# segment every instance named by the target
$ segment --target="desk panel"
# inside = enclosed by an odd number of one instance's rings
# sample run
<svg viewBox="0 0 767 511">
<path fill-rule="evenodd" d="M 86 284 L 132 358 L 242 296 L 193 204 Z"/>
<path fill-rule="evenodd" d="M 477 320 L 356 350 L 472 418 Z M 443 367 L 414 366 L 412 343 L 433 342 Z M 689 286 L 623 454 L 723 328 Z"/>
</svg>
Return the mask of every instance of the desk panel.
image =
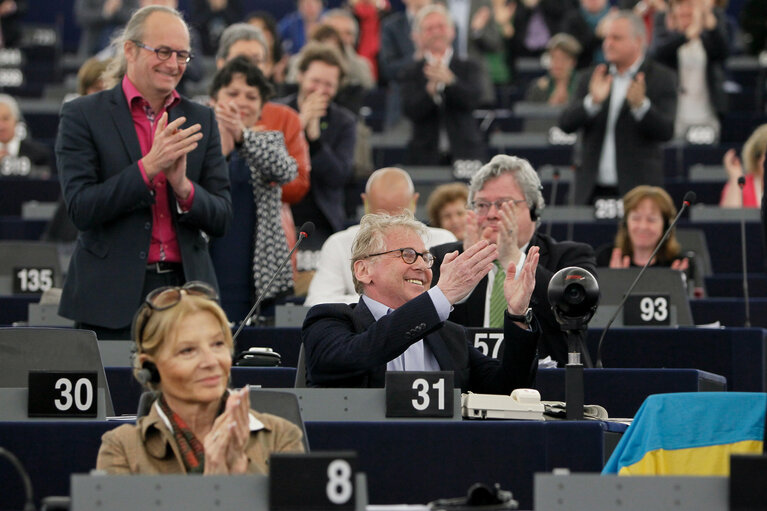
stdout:
<svg viewBox="0 0 767 511">
<path fill-rule="evenodd" d="M 727 382 L 724 377 L 703 371 L 692 369 L 584 369 L 584 388 L 585 404 L 595 404 L 603 406 L 611 418 L 627 418 L 633 417 L 648 395 L 678 392 L 721 391 L 727 390 Z M 535 387 L 540 391 L 542 400 L 553 401 L 565 401 L 565 369 L 543 369 L 538 371 Z"/>
<path fill-rule="evenodd" d="M 626 426 L 596 422 L 465 421 L 437 423 L 362 423 L 308 422 L 305 427 L 313 450 L 355 450 L 359 453 L 360 469 L 368 473 L 369 501 L 374 504 L 424 503 L 437 498 L 465 495 L 469 486 L 475 482 L 500 483 L 504 489 L 512 490 L 522 509 L 530 509 L 532 504 L 533 474 L 565 466 L 576 472 L 600 472 L 606 456 L 604 445 L 606 436 L 624 431 Z M 30 473 L 38 501 L 43 496 L 69 494 L 69 474 L 86 472 L 94 467 L 101 435 L 121 423 L 99 422 L 48 423 L 36 422 L 14 423 L 0 422 L 0 444 L 10 448 Z M 21 486 L 8 463 L 0 465 L 0 494 L 6 508 L 22 508 Z"/>
<path fill-rule="evenodd" d="M 759 328 L 740 328 L 708 329 L 679 327 L 681 328 L 612 328 L 605 337 L 603 348 L 603 365 L 608 368 L 695 368 L 726 377 L 728 391 L 764 392 L 766 388 L 764 383 L 767 354 L 765 343 L 765 331 Z M 596 361 L 597 344 L 603 329 L 593 329 L 588 332 L 587 343 L 592 360 Z"/>
<path fill-rule="evenodd" d="M 707 298 L 690 301 L 691 310 L 695 324 L 703 324 L 720 321 L 723 326 L 732 327 L 744 326 L 745 320 L 745 299 L 732 297 L 727 298 L 720 297 L 716 298 Z M 751 326 L 767 328 L 767 298 L 763 297 L 751 297 L 749 302 Z"/>
<path fill-rule="evenodd" d="M 40 298 L 39 293 L 34 295 L 0 295 L 0 326 L 11 326 L 13 322 L 22 321 L 27 321 L 28 317 L 28 304 L 39 302 Z"/>
</svg>

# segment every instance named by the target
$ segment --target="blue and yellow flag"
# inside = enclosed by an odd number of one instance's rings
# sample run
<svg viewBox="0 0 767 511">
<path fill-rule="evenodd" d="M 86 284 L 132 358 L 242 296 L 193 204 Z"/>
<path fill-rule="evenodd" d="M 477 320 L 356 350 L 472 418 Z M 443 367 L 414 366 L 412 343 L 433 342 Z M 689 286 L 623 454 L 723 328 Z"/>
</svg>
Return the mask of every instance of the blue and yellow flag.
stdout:
<svg viewBox="0 0 767 511">
<path fill-rule="evenodd" d="M 695 392 L 651 395 L 644 402 L 604 468 L 601 474 L 638 475 L 674 475 L 729 476 L 729 456 L 734 453 L 762 453 L 765 428 L 765 413 L 767 406 L 767 394 L 739 392 Z"/>
</svg>

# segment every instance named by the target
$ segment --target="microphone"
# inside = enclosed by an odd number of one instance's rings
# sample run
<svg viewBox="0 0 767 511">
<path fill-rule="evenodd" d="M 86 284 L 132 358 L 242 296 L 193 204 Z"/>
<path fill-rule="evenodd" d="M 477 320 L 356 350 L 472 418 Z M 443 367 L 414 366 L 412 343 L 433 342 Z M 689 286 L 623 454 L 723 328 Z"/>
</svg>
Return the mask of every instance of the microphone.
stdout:
<svg viewBox="0 0 767 511">
<path fill-rule="evenodd" d="M 654 259 L 660 248 L 667 239 L 683 213 L 695 200 L 696 196 L 694 192 L 688 191 L 684 196 L 682 206 L 674 219 L 666 230 L 664 234 L 657 244 L 649 259 L 642 268 L 623 296 L 618 306 L 605 327 L 599 340 L 597 348 L 596 367 L 603 368 L 601 355 L 602 345 L 607 332 L 622 309 L 627 299 L 646 270 Z"/>
<path fill-rule="evenodd" d="M 18 473 L 22 480 L 25 494 L 25 499 L 26 501 L 24 505 L 23 511 L 35 511 L 32 483 L 28 474 L 19 460 L 13 453 L 2 447 L 0 447 L 0 457 L 5 457 L 13 466 Z"/>
<path fill-rule="evenodd" d="M 556 204 L 557 191 L 559 182 L 560 174 L 559 169 L 555 167 L 552 174 L 552 182 L 551 195 L 549 203 L 550 205 L 555 206 Z M 553 222 L 548 222 L 546 229 L 546 235 L 549 236 L 551 235 L 552 226 Z"/>
<path fill-rule="evenodd" d="M 745 234 L 745 218 L 741 211 L 740 221 L 741 239 L 742 263 L 742 273 L 745 311 L 745 316 L 744 327 L 750 327 L 750 304 L 748 284 L 747 267 L 746 232 Z M 746 181 L 744 176 L 740 176 L 738 179 L 738 185 L 741 191 L 742 208 L 745 203 L 744 192 L 745 183 Z"/>
<path fill-rule="evenodd" d="M 237 330 L 233 336 L 233 345 L 236 347 L 235 341 L 243 328 L 248 322 L 255 311 L 257 310 L 277 275 L 279 274 L 290 259 L 303 240 L 312 235 L 315 229 L 315 225 L 310 221 L 303 223 L 299 230 L 299 235 L 296 243 L 287 256 L 282 262 L 278 268 L 273 274 L 270 280 L 265 287 L 261 291 L 256 301 L 253 306 L 245 317 L 241 322 Z"/>
</svg>

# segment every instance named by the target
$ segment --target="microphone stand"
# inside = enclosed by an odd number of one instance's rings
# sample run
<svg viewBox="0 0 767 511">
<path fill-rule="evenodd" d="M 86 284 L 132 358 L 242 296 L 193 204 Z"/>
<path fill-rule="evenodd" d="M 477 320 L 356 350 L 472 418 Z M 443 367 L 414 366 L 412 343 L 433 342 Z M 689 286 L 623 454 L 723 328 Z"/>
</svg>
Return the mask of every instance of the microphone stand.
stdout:
<svg viewBox="0 0 767 511">
<path fill-rule="evenodd" d="M 751 327 L 750 318 L 750 304 L 748 280 L 746 239 L 745 224 L 745 218 L 741 210 L 740 221 L 741 238 L 742 260 L 742 273 L 745 311 L 745 316 L 744 327 Z M 741 175 L 738 179 L 738 185 L 741 191 L 742 206 L 744 203 L 744 195 L 745 177 Z"/>
<path fill-rule="evenodd" d="M 236 339 L 253 314 L 259 307 L 275 278 L 283 269 L 303 240 L 307 238 L 309 234 L 306 232 L 313 230 L 314 226 L 313 223 L 309 229 L 304 226 L 303 225 L 296 243 L 290 251 L 287 257 L 283 261 L 277 270 L 275 271 L 270 280 L 261 292 L 256 301 L 246 316 L 241 322 L 233 337 L 233 344 L 236 349 Z"/>
<path fill-rule="evenodd" d="M 683 213 L 695 198 L 695 193 L 690 191 L 686 193 L 683 201 L 682 206 L 673 221 L 669 226 L 663 236 L 659 241 L 647 262 L 642 268 L 623 296 L 618 306 L 605 327 L 599 340 L 597 348 L 597 353 L 596 368 L 603 368 L 601 353 L 603 342 L 607 332 L 622 309 L 629 296 L 642 276 L 653 260 L 663 244 L 667 239 Z"/>
<path fill-rule="evenodd" d="M 558 168 L 554 168 L 552 175 L 552 180 L 551 197 L 549 203 L 550 205 L 555 206 L 559 181 L 560 173 Z M 549 236 L 551 235 L 553 221 L 548 221 L 546 228 L 546 235 Z"/>
</svg>

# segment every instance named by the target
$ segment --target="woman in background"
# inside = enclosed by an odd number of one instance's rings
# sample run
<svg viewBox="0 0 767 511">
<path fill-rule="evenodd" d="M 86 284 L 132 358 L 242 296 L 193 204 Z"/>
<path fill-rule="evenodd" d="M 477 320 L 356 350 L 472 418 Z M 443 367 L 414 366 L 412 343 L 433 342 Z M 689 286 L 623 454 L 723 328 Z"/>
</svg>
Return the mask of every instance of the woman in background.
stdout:
<svg viewBox="0 0 767 511">
<path fill-rule="evenodd" d="M 615 268 L 643 267 L 649 260 L 652 253 L 677 212 L 672 200 L 666 191 L 659 187 L 644 185 L 640 185 L 629 191 L 623 198 L 624 215 L 612 247 L 608 245 L 597 250 L 597 266 Z M 650 266 L 668 267 L 683 271 L 689 268 L 689 260 L 681 256 L 682 251 L 673 229 L 654 259 L 650 262 Z"/>
<path fill-rule="evenodd" d="M 463 241 L 466 225 L 466 218 L 468 195 L 468 188 L 464 183 L 458 182 L 439 185 L 430 195 L 427 202 L 427 209 L 430 226 L 445 229 L 453 233 L 459 241 Z"/>
</svg>

